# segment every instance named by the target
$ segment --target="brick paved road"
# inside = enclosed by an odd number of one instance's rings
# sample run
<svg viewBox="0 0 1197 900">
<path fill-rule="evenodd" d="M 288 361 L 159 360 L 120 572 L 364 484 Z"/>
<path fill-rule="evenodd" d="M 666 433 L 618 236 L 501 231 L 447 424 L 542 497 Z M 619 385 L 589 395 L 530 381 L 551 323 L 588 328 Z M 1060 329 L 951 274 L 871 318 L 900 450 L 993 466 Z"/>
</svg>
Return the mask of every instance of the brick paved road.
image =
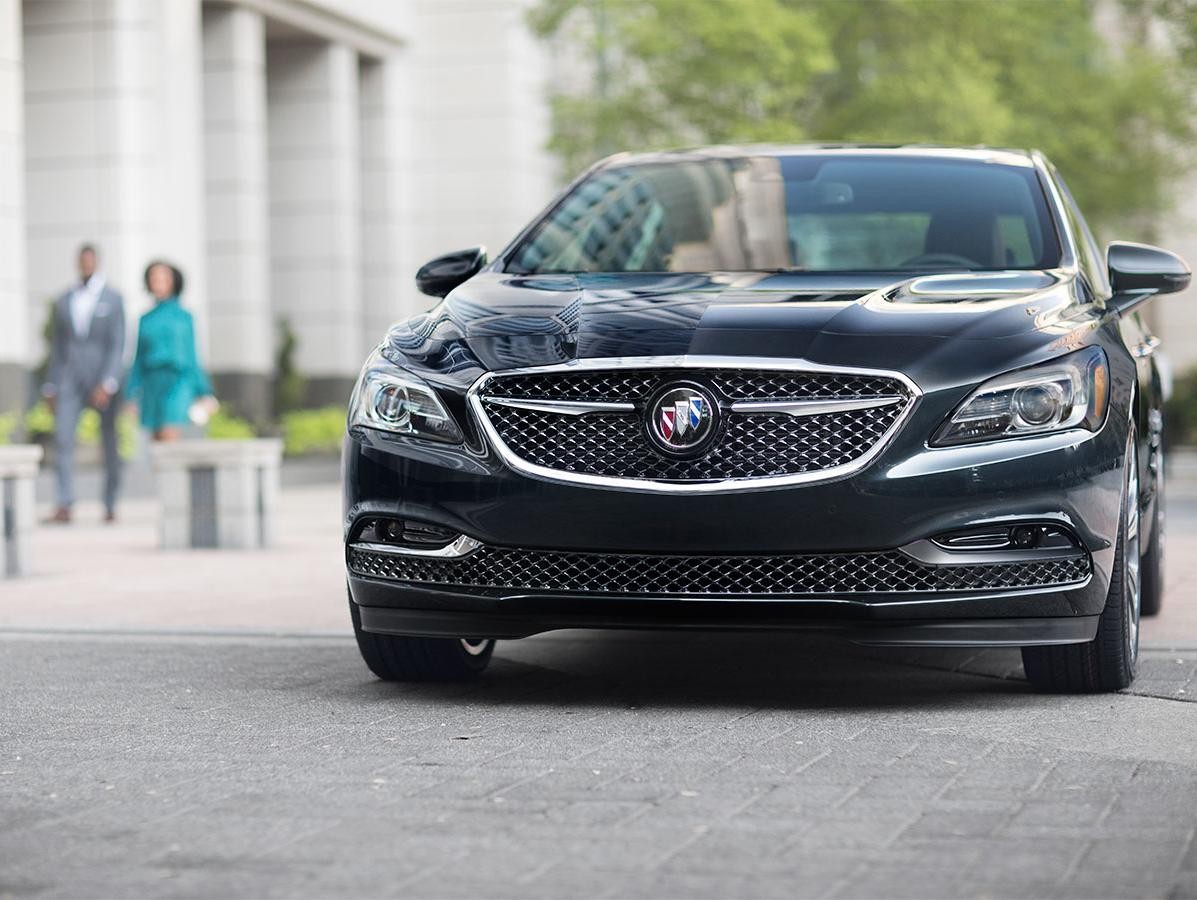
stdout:
<svg viewBox="0 0 1197 900">
<path fill-rule="evenodd" d="M 1171 489 L 1168 594 L 1164 616 L 1144 624 L 1146 649 L 1134 694 L 1061 698 L 1036 696 L 1023 683 L 1017 654 L 1006 651 L 878 651 L 798 637 L 568 633 L 502 644 L 484 681 L 468 687 L 386 686 L 368 676 L 348 638 L 337 543 L 335 486 L 286 491 L 280 548 L 261 554 L 157 553 L 150 505 L 134 500 L 119 528 L 102 528 L 87 507 L 72 530 L 40 532 L 36 576 L 0 587 L 0 897 L 107 896 L 856 897 L 871 896 L 1197 897 L 1197 702 L 1197 642 L 1197 469 Z M 303 638 L 264 637 L 262 631 L 307 632 Z M 200 628 L 234 635 L 181 634 Z"/>
<path fill-rule="evenodd" d="M 1149 696 L 1041 697 L 1014 680 L 945 671 L 978 658 L 925 655 L 917 668 L 901 652 L 872 653 L 810 638 L 568 633 L 504 645 L 485 681 L 468 687 L 385 685 L 370 679 L 345 638 L 1 636 L 0 647 L 0 896 L 483 896 L 520 897 L 1197 896 L 1197 704 Z M 1150 652 L 1149 673 L 1194 672 L 1194 654 Z M 1175 697 L 1177 678 L 1149 675 Z"/>
</svg>

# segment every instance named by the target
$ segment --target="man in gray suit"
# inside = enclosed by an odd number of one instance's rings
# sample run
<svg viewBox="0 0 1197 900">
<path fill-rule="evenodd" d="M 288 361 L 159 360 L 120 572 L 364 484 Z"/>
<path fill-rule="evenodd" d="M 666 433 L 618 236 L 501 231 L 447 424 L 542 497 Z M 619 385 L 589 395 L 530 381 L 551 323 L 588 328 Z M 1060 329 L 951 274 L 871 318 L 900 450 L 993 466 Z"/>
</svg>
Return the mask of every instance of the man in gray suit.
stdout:
<svg viewBox="0 0 1197 900">
<path fill-rule="evenodd" d="M 83 245 L 78 254 L 79 282 L 54 302 L 49 372 L 42 393 L 55 413 L 55 434 L 57 461 L 57 509 L 50 521 L 65 524 L 71 521 L 76 433 L 80 415 L 90 406 L 99 411 L 105 471 L 104 493 L 105 521 L 114 521 L 121 466 L 116 432 L 126 332 L 124 307 L 121 295 L 107 285 L 103 273 L 98 270 L 98 255 L 93 245 Z"/>
</svg>

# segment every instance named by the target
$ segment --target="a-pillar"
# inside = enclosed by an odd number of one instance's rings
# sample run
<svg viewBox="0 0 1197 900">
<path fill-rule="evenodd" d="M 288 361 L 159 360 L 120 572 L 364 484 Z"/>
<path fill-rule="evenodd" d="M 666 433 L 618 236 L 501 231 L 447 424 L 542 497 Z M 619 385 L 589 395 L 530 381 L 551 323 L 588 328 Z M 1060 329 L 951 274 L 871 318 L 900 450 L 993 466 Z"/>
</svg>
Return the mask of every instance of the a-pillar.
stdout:
<svg viewBox="0 0 1197 900">
<path fill-rule="evenodd" d="M 274 331 L 270 292 L 265 33 L 263 16 L 256 11 L 238 6 L 206 5 L 203 12 L 203 61 L 207 256 L 209 279 L 210 361 L 217 395 L 231 399 L 238 413 L 260 422 L 271 417 Z"/>
<path fill-rule="evenodd" d="M 337 43 L 279 40 L 267 44 L 267 105 L 270 172 L 271 284 L 276 314 L 287 320 L 297 339 L 296 367 L 307 384 L 306 402 L 313 405 L 345 403 L 364 356 L 361 287 L 358 58 L 354 50 Z"/>
<path fill-rule="evenodd" d="M 21 0 L 0 0 L 0 416 L 13 414 L 22 408 L 26 398 L 26 369 L 31 360 L 25 291 L 24 129 L 22 74 Z M 0 444 L 7 428 L 0 424 Z"/>
</svg>

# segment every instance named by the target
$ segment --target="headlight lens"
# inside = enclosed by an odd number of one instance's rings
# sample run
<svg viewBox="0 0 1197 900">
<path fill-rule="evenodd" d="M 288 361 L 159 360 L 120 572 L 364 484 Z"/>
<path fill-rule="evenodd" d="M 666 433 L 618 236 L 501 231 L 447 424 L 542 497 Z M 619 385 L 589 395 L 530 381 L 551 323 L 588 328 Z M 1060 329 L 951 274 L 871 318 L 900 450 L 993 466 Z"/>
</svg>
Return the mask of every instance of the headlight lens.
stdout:
<svg viewBox="0 0 1197 900">
<path fill-rule="evenodd" d="M 1038 366 L 1005 374 L 985 382 L 967 398 L 938 431 L 931 442 L 934 447 L 989 441 L 1081 428 L 1096 431 L 1103 421 L 1108 400 L 1109 376 L 1106 356 L 1100 348 L 1092 347 Z"/>
<path fill-rule="evenodd" d="M 464 439 L 460 429 L 433 389 L 419 378 L 390 362 L 377 349 L 367 361 L 356 385 L 350 408 L 350 427 L 359 426 L 433 440 L 458 443 Z"/>
</svg>

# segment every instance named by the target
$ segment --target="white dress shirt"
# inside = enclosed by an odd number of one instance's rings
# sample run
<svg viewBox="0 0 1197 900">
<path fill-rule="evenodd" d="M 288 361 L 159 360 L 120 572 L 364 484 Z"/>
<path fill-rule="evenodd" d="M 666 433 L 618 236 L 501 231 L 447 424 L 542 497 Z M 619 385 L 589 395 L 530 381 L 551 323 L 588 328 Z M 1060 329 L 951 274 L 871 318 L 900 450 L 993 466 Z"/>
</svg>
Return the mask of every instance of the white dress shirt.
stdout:
<svg viewBox="0 0 1197 900">
<path fill-rule="evenodd" d="M 97 272 L 92 275 L 86 283 L 81 282 L 73 289 L 69 304 L 69 309 L 76 337 L 83 338 L 88 334 L 98 301 L 105 285 L 105 278 L 102 273 Z"/>
</svg>

